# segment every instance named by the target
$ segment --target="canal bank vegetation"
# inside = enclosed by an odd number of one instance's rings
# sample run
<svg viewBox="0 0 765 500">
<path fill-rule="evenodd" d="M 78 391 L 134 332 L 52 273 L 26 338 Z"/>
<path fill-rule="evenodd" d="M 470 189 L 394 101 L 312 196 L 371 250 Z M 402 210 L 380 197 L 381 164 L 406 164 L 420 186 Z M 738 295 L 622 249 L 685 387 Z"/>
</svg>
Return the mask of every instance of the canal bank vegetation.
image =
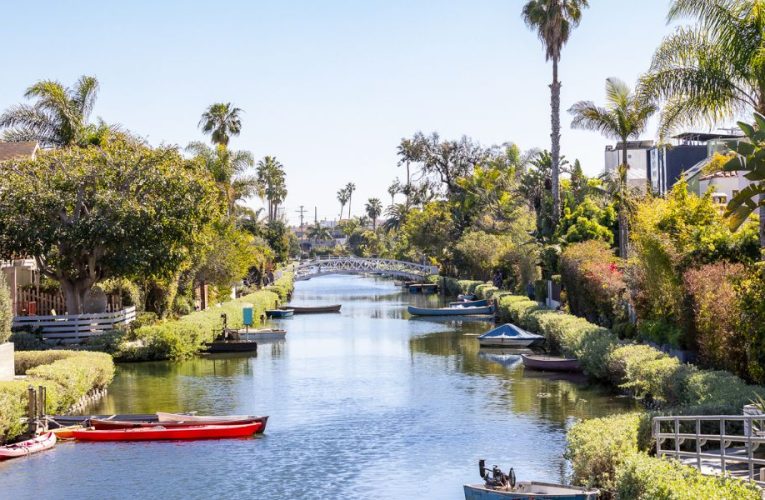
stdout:
<svg viewBox="0 0 765 500">
<path fill-rule="evenodd" d="M 111 356 L 105 353 L 65 350 L 50 350 L 48 351 L 16 351 L 15 356 L 15 370 L 17 375 L 25 375 L 23 379 L 5 382 L 0 382 L 0 441 L 6 441 L 14 438 L 24 431 L 21 420 L 27 414 L 28 396 L 28 387 L 45 386 L 47 398 L 47 414 L 65 413 L 82 398 L 95 391 L 107 388 L 114 375 L 114 363 Z"/>
</svg>

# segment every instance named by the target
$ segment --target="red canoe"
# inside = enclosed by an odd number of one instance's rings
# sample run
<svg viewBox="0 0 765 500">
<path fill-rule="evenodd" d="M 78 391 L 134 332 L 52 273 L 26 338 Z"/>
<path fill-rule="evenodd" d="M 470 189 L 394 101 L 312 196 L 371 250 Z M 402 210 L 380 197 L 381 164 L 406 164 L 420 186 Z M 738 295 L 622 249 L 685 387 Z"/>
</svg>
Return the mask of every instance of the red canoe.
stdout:
<svg viewBox="0 0 765 500">
<path fill-rule="evenodd" d="M 32 439 L 13 444 L 0 447 L 0 460 L 4 460 L 24 456 L 52 448 L 56 443 L 56 435 L 52 432 L 48 432 Z"/>
<path fill-rule="evenodd" d="M 150 427 L 104 430 L 90 429 L 77 430 L 73 432 L 75 439 L 85 441 L 139 441 L 162 440 L 193 440 L 249 437 L 261 431 L 264 426 L 263 422 L 252 422 L 247 424 L 233 425 L 193 425 L 181 427 L 166 427 L 162 425 L 157 425 Z"/>
<path fill-rule="evenodd" d="M 150 428 L 160 426 L 167 428 L 207 426 L 210 425 L 239 425 L 255 423 L 262 423 L 262 427 L 256 433 L 262 433 L 265 429 L 268 417 L 251 417 L 233 420 L 224 418 L 218 420 L 200 421 L 195 420 L 163 421 L 159 422 L 155 421 L 126 421 L 120 420 L 90 419 L 90 425 L 97 430 L 109 430 L 139 428 Z"/>
</svg>

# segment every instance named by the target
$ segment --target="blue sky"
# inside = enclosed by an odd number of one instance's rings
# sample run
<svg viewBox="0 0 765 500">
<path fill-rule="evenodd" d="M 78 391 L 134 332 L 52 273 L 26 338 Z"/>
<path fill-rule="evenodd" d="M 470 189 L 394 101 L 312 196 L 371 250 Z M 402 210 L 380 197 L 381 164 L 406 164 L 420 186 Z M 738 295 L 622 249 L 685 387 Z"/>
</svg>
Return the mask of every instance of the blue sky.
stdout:
<svg viewBox="0 0 765 500">
<path fill-rule="evenodd" d="M 96 75 L 102 87 L 94 114 L 146 137 L 152 143 L 186 144 L 203 138 L 197 128 L 200 113 L 212 102 L 229 101 L 244 109 L 242 134 L 230 146 L 252 151 L 257 158 L 273 154 L 286 166 L 289 194 L 285 206 L 292 222 L 299 204 L 329 219 L 338 215 L 337 189 L 351 180 L 357 185 L 352 212 L 361 214 L 363 201 L 374 195 L 389 203 L 386 187 L 403 170 L 396 166 L 395 150 L 399 140 L 417 131 L 438 132 L 446 139 L 465 134 L 487 145 L 513 141 L 523 149 L 549 147 L 549 87 L 552 67 L 545 62 L 543 46 L 520 19 L 522 0 L 216 1 L 132 1 L 128 2 L 38 1 L 33 10 L 22 2 L 5 5 L 3 25 L 4 71 L 0 80 L 0 109 L 21 101 L 25 88 L 40 78 L 56 79 L 69 86 L 82 74 Z M 665 21 L 669 0 L 593 0 L 564 51 L 560 70 L 563 111 L 580 99 L 603 101 L 605 78 L 614 75 L 632 84 L 649 65 L 653 51 L 670 28 Z M 569 159 L 580 158 L 587 173 L 596 174 L 603 170 L 603 148 L 609 141 L 592 132 L 569 130 L 570 117 L 564 112 L 562 150 Z"/>
</svg>

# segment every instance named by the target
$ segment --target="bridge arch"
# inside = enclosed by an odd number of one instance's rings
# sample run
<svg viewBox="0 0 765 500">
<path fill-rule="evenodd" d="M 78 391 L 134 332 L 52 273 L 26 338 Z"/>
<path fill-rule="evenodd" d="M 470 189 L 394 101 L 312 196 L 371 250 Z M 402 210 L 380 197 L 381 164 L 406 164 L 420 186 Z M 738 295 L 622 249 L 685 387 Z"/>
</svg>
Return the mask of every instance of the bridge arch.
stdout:
<svg viewBox="0 0 765 500">
<path fill-rule="evenodd" d="M 375 274 L 417 280 L 439 272 L 438 267 L 397 260 L 376 258 L 344 257 L 331 257 L 327 258 L 317 258 L 300 262 L 295 268 L 295 281 L 307 280 L 313 277 L 334 274 Z"/>
</svg>

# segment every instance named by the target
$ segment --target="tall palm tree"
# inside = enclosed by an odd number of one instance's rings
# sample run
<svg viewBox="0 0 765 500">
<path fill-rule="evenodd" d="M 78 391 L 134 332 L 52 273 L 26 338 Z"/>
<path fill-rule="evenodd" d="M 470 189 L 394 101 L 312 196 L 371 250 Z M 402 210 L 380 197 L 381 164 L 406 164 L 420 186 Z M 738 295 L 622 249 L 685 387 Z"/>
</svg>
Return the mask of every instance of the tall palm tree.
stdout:
<svg viewBox="0 0 765 500">
<path fill-rule="evenodd" d="M 345 187 L 338 190 L 337 195 L 337 200 L 341 203 L 340 219 L 341 221 L 343 216 L 344 206 L 348 203 L 350 196 L 346 188 Z"/>
<path fill-rule="evenodd" d="M 258 194 L 263 201 L 267 202 L 269 223 L 277 220 L 278 208 L 287 196 L 286 181 L 286 176 L 283 165 L 274 157 L 270 156 L 266 156 L 258 162 L 256 176 L 258 188 Z"/>
<path fill-rule="evenodd" d="M 202 161 L 206 169 L 211 173 L 213 178 L 220 188 L 226 202 L 228 216 L 234 215 L 237 201 L 251 196 L 257 192 L 257 180 L 246 172 L 255 164 L 251 153 L 247 151 L 232 151 L 221 145 L 211 147 L 199 141 L 191 142 L 186 148 L 186 151 L 191 153 Z"/>
<path fill-rule="evenodd" d="M 765 31 L 765 0 L 673 0 L 668 16 L 668 22 L 689 18 L 697 21 L 697 25 L 682 27 L 664 39 L 654 56 L 650 69 L 640 82 L 646 93 L 665 100 L 660 123 L 660 135 L 665 136 L 678 127 L 701 121 L 711 124 L 753 112 L 765 115 Z M 765 247 L 765 193 L 760 198 L 760 244 Z"/>
<path fill-rule="evenodd" d="M 383 208 L 381 201 L 377 198 L 370 198 L 365 205 L 365 209 L 366 213 L 372 221 L 373 225 L 373 231 L 376 231 L 376 224 L 377 218 L 382 214 Z"/>
<path fill-rule="evenodd" d="M 553 78 L 550 86 L 551 92 L 551 144 L 552 168 L 553 224 L 557 224 L 561 213 L 560 204 L 560 94 L 561 83 L 558 79 L 558 64 L 560 60 L 563 46 L 567 43 L 572 29 L 579 25 L 583 9 L 588 7 L 588 0 L 529 0 L 523 8 L 522 13 L 523 20 L 530 29 L 536 30 L 539 38 L 546 47 L 546 60 L 552 60 Z"/>
<path fill-rule="evenodd" d="M 34 104 L 20 104 L 9 107 L 0 117 L 0 128 L 5 128 L 4 139 L 12 142 L 36 140 L 43 146 L 60 147 L 82 144 L 89 129 L 88 121 L 98 95 L 98 80 L 91 76 L 81 76 L 72 88 L 64 87 L 60 82 L 49 80 L 41 80 L 29 87 L 23 97 L 36 100 Z"/>
<path fill-rule="evenodd" d="M 395 204 L 395 195 L 402 191 L 402 187 L 400 182 L 397 177 L 391 184 L 388 188 L 387 191 L 391 198 L 391 204 Z"/>
<path fill-rule="evenodd" d="M 350 182 L 345 186 L 345 188 L 348 194 L 348 202 L 349 210 L 348 217 L 351 218 L 351 209 L 352 195 L 355 190 L 356 190 L 356 186 L 354 183 Z"/>
<path fill-rule="evenodd" d="M 309 238 L 318 241 L 327 241 L 332 239 L 332 235 L 330 230 L 326 227 L 321 226 L 318 222 L 313 225 L 309 227 L 306 233 Z"/>
<path fill-rule="evenodd" d="M 420 161 L 422 154 L 422 142 L 415 137 L 415 139 L 402 139 L 397 149 L 397 154 L 400 158 L 398 163 L 400 167 L 402 164 L 406 166 L 406 174 L 405 193 L 407 193 L 407 204 L 409 201 L 409 194 L 411 191 L 411 186 L 410 163 Z"/>
<path fill-rule="evenodd" d="M 409 210 L 405 203 L 391 204 L 386 210 L 385 214 L 387 218 L 381 227 L 387 233 L 398 231 L 405 224 Z"/>
<path fill-rule="evenodd" d="M 628 146 L 627 141 L 631 138 L 637 138 L 645 130 L 648 120 L 657 110 L 656 104 L 649 99 L 642 93 L 635 93 L 621 80 L 609 77 L 606 81 L 606 107 L 600 107 L 589 101 L 581 101 L 574 104 L 568 111 L 574 116 L 570 127 L 577 129 L 591 130 L 599 132 L 606 137 L 618 139 L 622 148 L 622 162 L 618 171 L 618 189 L 616 200 L 619 206 L 619 245 L 620 255 L 623 259 L 628 257 L 628 225 L 626 200 L 629 165 L 627 158 Z"/>
<path fill-rule="evenodd" d="M 202 115 L 198 125 L 205 134 L 211 134 L 211 143 L 227 146 L 231 136 L 238 136 L 241 131 L 241 121 L 240 117 L 241 109 L 233 106 L 229 103 L 215 103 L 209 106 Z"/>
</svg>

